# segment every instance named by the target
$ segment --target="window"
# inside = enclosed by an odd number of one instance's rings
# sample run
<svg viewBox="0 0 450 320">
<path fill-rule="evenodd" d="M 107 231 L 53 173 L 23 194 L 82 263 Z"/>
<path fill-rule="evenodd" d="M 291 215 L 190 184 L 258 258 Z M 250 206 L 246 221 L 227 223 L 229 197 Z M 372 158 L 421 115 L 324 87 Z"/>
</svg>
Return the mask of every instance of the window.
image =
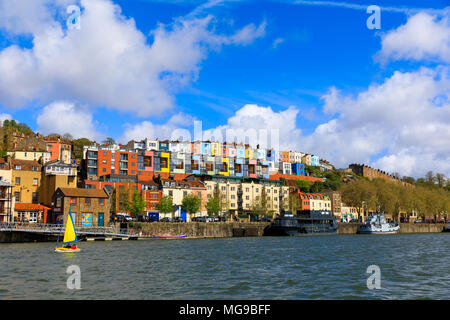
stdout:
<svg viewBox="0 0 450 320">
<path fill-rule="evenodd" d="M 99 200 L 99 206 L 103 206 L 104 204 L 104 200 L 105 199 L 101 198 Z"/>
<path fill-rule="evenodd" d="M 32 203 L 37 203 L 38 201 L 38 196 L 37 192 L 33 192 L 32 195 Z"/>
<path fill-rule="evenodd" d="M 20 202 L 20 192 L 15 192 L 14 194 L 15 200 L 16 202 Z"/>
<path fill-rule="evenodd" d="M 33 185 L 38 185 L 39 181 L 39 179 L 37 178 L 33 178 Z"/>
<path fill-rule="evenodd" d="M 85 205 L 91 205 L 91 199 L 89 198 L 85 198 Z"/>
<path fill-rule="evenodd" d="M 173 197 L 173 191 L 169 190 L 168 195 L 171 197 Z"/>
<path fill-rule="evenodd" d="M 71 206 L 72 205 L 76 205 L 77 201 L 77 198 L 71 198 L 70 201 Z"/>
<path fill-rule="evenodd" d="M 15 180 L 15 184 L 16 184 L 20 185 L 21 181 L 21 178 L 20 177 L 16 177 Z"/>
<path fill-rule="evenodd" d="M 21 166 L 19 165 L 15 165 L 15 169 L 17 170 L 21 170 Z"/>
</svg>

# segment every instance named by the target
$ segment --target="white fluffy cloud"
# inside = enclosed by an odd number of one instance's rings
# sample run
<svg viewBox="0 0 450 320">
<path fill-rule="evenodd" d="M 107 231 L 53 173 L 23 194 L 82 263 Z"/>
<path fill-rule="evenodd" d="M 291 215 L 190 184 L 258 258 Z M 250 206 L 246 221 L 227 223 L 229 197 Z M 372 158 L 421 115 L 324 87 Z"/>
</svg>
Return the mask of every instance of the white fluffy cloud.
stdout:
<svg viewBox="0 0 450 320">
<path fill-rule="evenodd" d="M 280 150 L 293 150 L 297 146 L 297 141 L 301 134 L 301 130 L 296 127 L 296 120 L 299 110 L 294 107 L 290 107 L 285 110 L 277 112 L 270 107 L 265 107 L 252 104 L 247 104 L 240 109 L 231 117 L 227 120 L 227 124 L 211 129 L 204 131 L 203 138 L 209 138 L 224 142 L 241 142 L 248 143 L 255 147 L 258 143 L 262 147 L 271 147 Z"/>
<path fill-rule="evenodd" d="M 423 68 L 414 72 L 396 72 L 382 83 L 371 85 L 367 90 L 360 93 L 355 97 L 341 95 L 337 89 L 333 88 L 323 98 L 325 102 L 323 111 L 338 116 L 334 119 L 317 127 L 313 134 L 302 138 L 301 143 L 309 149 L 332 161 L 339 167 L 346 167 L 350 162 L 371 163 L 375 166 L 390 172 L 398 172 L 404 175 L 421 176 L 428 170 L 441 171 L 450 176 L 450 67 L 440 67 L 436 69 Z M 377 161 L 370 161 L 377 157 Z"/>
<path fill-rule="evenodd" d="M 29 1 L 17 1 L 0 0 L 0 27 L 12 35 L 23 34 L 32 35 L 32 49 L 23 48 L 13 45 L 0 51 L 0 103 L 9 106 L 22 106 L 31 101 L 38 101 L 44 105 L 59 100 L 75 101 L 92 106 L 103 106 L 144 116 L 160 113 L 174 106 L 174 95 L 179 89 L 197 78 L 201 63 L 206 57 L 209 51 L 219 49 L 226 44 L 245 45 L 257 38 L 264 36 L 266 23 L 257 26 L 250 24 L 230 35 L 220 35 L 215 32 L 214 27 L 216 22 L 212 16 L 176 19 L 171 25 L 159 25 L 151 33 L 153 42 L 148 45 L 146 36 L 136 28 L 134 20 L 123 16 L 120 7 L 107 0 L 81 0 L 82 13 L 79 30 L 67 30 L 64 19 L 55 20 L 55 16 L 66 17 L 67 0 L 33 0 L 31 6 Z"/>
<path fill-rule="evenodd" d="M 160 139 L 158 140 L 185 138 L 183 140 L 191 140 L 192 137 L 190 127 L 194 125 L 194 118 L 188 115 L 181 113 L 179 113 L 172 116 L 166 123 L 160 124 L 155 124 L 150 121 L 143 121 L 137 124 L 132 125 L 127 123 L 124 134 L 119 140 L 125 143 L 131 140 L 141 140 L 146 138 L 151 139 Z"/>
<path fill-rule="evenodd" d="M 406 24 L 394 30 L 389 32 L 382 37 L 382 49 L 379 53 L 379 58 L 386 60 L 387 59 L 399 60 L 400 59 L 408 59 L 419 60 L 428 59 L 450 63 L 450 9 L 446 9 L 443 13 L 441 17 L 432 15 L 424 12 L 415 15 L 409 18 Z"/>
<path fill-rule="evenodd" d="M 44 107 L 42 111 L 37 117 L 38 131 L 44 134 L 56 133 L 60 134 L 69 133 L 76 138 L 80 138 L 82 137 L 94 140 L 99 140 L 104 137 L 104 136 L 97 131 L 98 124 L 93 119 L 93 115 L 87 108 L 78 106 L 70 102 L 64 101 L 57 101 Z"/>
<path fill-rule="evenodd" d="M 6 120 L 12 120 L 12 116 L 10 114 L 2 113 L 0 115 L 0 124 L 3 124 L 3 121 Z"/>
</svg>

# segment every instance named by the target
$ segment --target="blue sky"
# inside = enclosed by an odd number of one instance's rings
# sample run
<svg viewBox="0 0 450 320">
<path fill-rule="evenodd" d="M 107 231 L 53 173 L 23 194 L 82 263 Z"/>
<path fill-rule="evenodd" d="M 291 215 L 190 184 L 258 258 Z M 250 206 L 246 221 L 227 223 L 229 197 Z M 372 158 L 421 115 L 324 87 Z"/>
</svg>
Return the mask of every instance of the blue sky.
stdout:
<svg viewBox="0 0 450 320">
<path fill-rule="evenodd" d="M 404 10 L 381 9 L 381 30 L 370 30 L 365 26 L 369 15 L 364 8 L 373 3 L 365 1 L 336 1 L 334 5 L 324 1 L 202 1 L 115 0 L 114 4 L 121 8 L 120 20 L 134 19 L 136 31 L 142 34 L 146 46 L 151 47 L 155 38 L 155 30 L 174 32 L 177 22 L 193 21 L 209 16 L 213 20 L 204 28 L 195 29 L 201 34 L 199 42 L 206 43 L 199 53 L 179 66 L 171 68 L 170 63 L 177 64 L 178 58 L 163 61 L 167 50 L 157 54 L 168 71 L 159 72 L 159 77 L 164 79 L 155 99 L 139 113 L 140 107 L 122 101 L 115 107 L 115 99 L 109 100 L 96 96 L 95 88 L 100 84 L 94 80 L 88 85 L 95 90 L 86 89 L 81 82 L 89 78 L 75 77 L 63 86 L 46 87 L 35 89 L 52 73 L 51 82 L 65 75 L 57 75 L 56 67 L 47 73 L 45 69 L 37 76 L 27 69 L 19 80 L 0 82 L 0 113 L 26 123 L 33 129 L 45 132 L 67 130 L 75 136 L 85 135 L 99 139 L 110 136 L 124 143 L 136 126 L 151 124 L 149 134 L 158 135 L 159 130 L 173 121 L 176 125 L 192 129 L 192 119 L 202 120 L 204 130 L 230 125 L 228 121 L 247 105 L 258 105 L 263 113 L 269 106 L 274 114 L 281 114 L 291 107 L 296 109 L 294 135 L 287 138 L 295 140 L 289 147 L 316 154 L 340 165 L 355 161 L 368 162 L 393 170 L 402 169 L 391 156 L 404 160 L 417 151 L 403 145 L 405 153 L 388 142 L 401 140 L 403 132 L 395 132 L 377 147 L 369 151 L 361 149 L 361 157 L 343 157 L 348 150 L 334 150 L 316 148 L 323 140 L 317 133 L 319 125 L 331 125 L 334 118 L 342 124 L 348 117 L 339 106 L 333 113 L 323 98 L 335 87 L 343 99 L 353 99 L 364 105 L 357 97 L 375 85 L 381 86 L 397 72 L 402 74 L 417 73 L 422 68 L 433 70 L 448 66 L 448 60 L 442 58 L 393 58 L 387 54 L 387 61 L 377 60 L 376 55 L 383 50 L 382 41 L 386 36 L 407 23 L 408 19 L 422 10 L 407 11 L 408 8 L 423 9 L 440 22 L 448 23 L 441 14 L 434 15 L 434 9 L 441 13 L 449 3 L 445 1 L 377 1 L 376 5 L 385 8 L 391 7 Z M 36 11 L 43 14 L 29 30 L 23 23 L 25 31 L 16 23 L 0 23 L 0 54 L 15 44 L 23 51 L 36 49 L 36 39 L 44 37 L 39 28 L 57 21 L 69 40 L 69 35 L 76 38 L 75 30 L 68 30 L 64 25 L 66 5 L 75 4 L 82 8 L 81 31 L 86 31 L 88 19 L 85 1 L 60 0 L 54 11 L 50 11 L 45 0 L 40 0 L 44 5 Z M 80 110 L 88 115 L 89 128 L 80 132 L 73 124 L 49 126 L 44 108 L 64 100 L 73 107 L 48 110 L 69 110 L 67 114 Z M 134 79 L 147 76 L 137 68 L 132 71 L 121 71 L 119 78 L 132 80 L 110 86 L 120 99 L 124 96 L 137 96 L 155 86 L 153 81 L 139 91 L 140 81 Z M 450 171 L 448 167 L 442 168 L 440 160 L 449 158 L 446 147 L 438 153 L 430 155 L 429 166 L 438 171 Z M 92 42 L 84 41 L 72 47 L 75 60 L 85 55 Z M 36 86 L 24 93 L 17 89 L 18 83 L 26 82 L 27 71 L 31 74 L 29 79 L 38 78 Z M 246 40 L 234 40 L 233 36 L 250 25 Z M 419 158 L 403 174 L 416 174 Z M 185 47 L 177 47 L 175 40 L 168 49 L 182 52 Z M 19 14 L 19 10 L 11 10 L 5 21 Z M 0 71 L 14 72 L 0 64 Z M 105 74 L 115 74 L 112 66 Z M 179 39 L 190 37 L 189 30 Z M 448 90 L 438 92 L 447 98 Z M 175 115 L 181 115 L 181 120 L 172 120 Z M 93 33 L 82 33 L 86 39 Z M 160 94 L 167 95 L 161 103 Z M 206 2 L 211 5 L 199 10 Z M 344 129 L 350 131 L 354 128 L 350 125 Z M 96 69 L 89 66 L 86 72 Z M 20 101 L 15 100 L 15 90 Z M 106 0 L 94 0 L 103 4 Z M 26 12 L 20 18 L 27 19 Z M 45 9 L 51 12 L 47 17 Z M 101 51 L 109 48 L 96 48 Z"/>
</svg>

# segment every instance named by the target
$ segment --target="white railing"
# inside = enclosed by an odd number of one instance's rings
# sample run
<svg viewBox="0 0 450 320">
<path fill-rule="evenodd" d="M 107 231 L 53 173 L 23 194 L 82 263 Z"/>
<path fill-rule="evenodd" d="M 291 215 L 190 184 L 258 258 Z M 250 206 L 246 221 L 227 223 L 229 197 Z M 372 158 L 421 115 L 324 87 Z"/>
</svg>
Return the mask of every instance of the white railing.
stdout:
<svg viewBox="0 0 450 320">
<path fill-rule="evenodd" d="M 55 233 L 64 232 L 65 228 L 59 224 L 43 224 L 23 222 L 10 223 L 6 223 L 0 222 L 0 231 L 17 231 L 30 232 L 51 233 Z M 131 236 L 135 235 L 133 230 L 123 229 L 118 230 L 117 228 L 113 227 L 106 227 L 84 226 L 78 225 L 75 227 L 77 234 L 97 234 L 114 235 Z"/>
</svg>

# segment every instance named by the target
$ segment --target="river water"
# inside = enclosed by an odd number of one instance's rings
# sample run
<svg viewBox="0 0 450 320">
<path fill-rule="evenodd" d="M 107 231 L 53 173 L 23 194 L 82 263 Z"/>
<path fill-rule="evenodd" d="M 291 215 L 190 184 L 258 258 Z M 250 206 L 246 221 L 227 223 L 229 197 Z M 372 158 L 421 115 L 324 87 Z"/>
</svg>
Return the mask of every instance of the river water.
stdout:
<svg viewBox="0 0 450 320">
<path fill-rule="evenodd" d="M 206 299 L 281 299 L 285 300 L 300 299 L 450 299 L 450 233 L 438 234 L 355 235 L 243 238 L 89 242 L 80 243 L 81 252 L 74 254 L 53 253 L 54 243 L 0 244 L 0 299 Z M 73 264 L 80 267 L 81 289 L 68 289 L 66 269 Z M 366 270 L 371 264 L 380 267 L 380 289 L 369 290 L 366 283 L 370 275 Z"/>
</svg>

